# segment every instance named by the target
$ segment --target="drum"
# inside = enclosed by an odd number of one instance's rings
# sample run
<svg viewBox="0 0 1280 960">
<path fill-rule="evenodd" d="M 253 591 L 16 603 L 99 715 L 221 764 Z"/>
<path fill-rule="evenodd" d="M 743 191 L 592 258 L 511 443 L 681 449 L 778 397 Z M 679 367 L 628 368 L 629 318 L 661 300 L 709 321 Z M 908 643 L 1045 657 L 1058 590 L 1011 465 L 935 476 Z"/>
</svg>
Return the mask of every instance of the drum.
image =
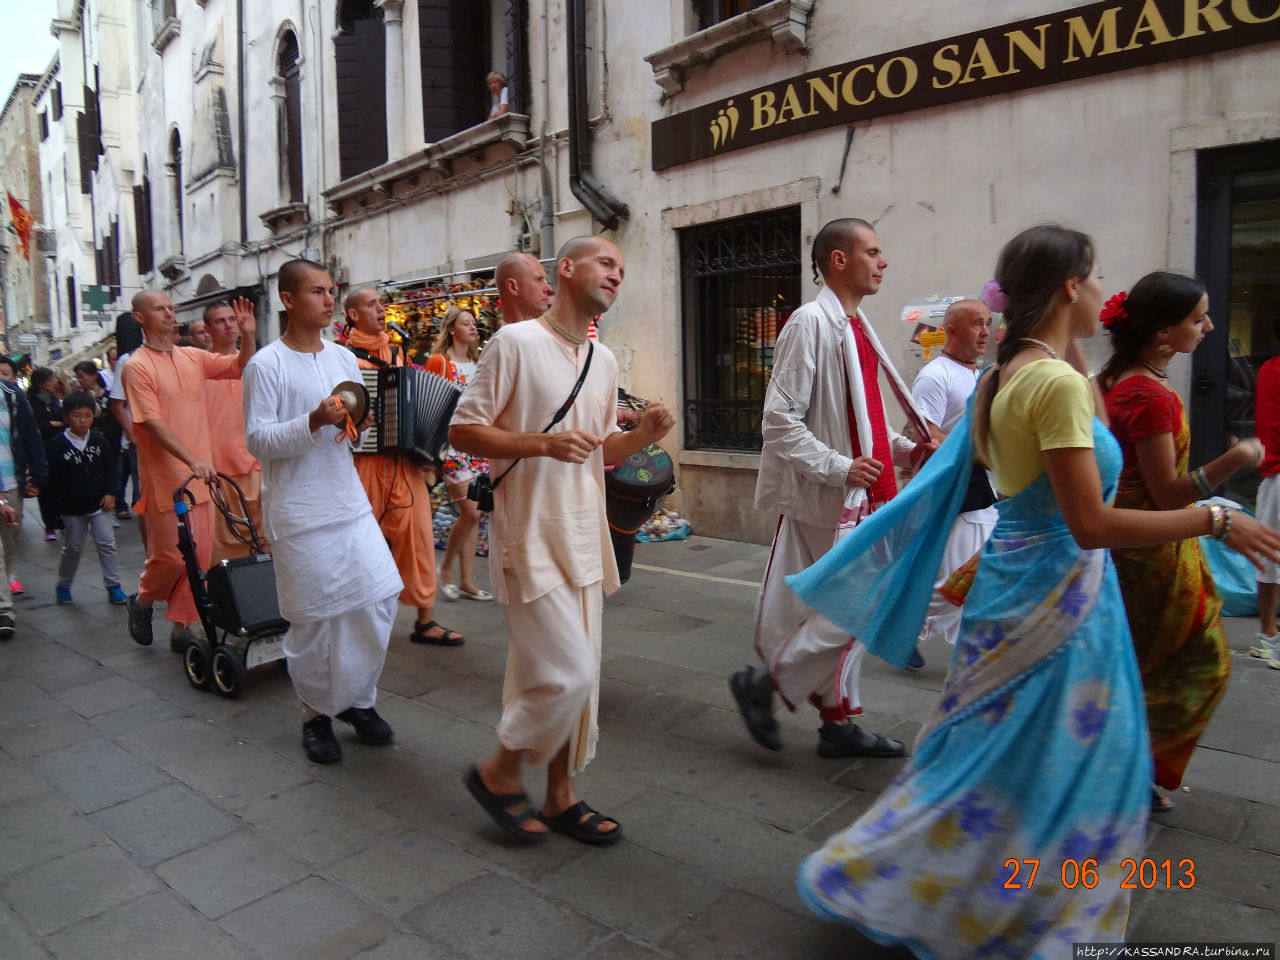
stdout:
<svg viewBox="0 0 1280 960">
<path fill-rule="evenodd" d="M 651 444 L 620 463 L 605 475 L 607 517 L 621 583 L 629 579 L 633 561 L 636 532 L 662 505 L 665 499 L 675 488 L 674 468 L 670 457 L 664 449 L 656 444 Z"/>
</svg>

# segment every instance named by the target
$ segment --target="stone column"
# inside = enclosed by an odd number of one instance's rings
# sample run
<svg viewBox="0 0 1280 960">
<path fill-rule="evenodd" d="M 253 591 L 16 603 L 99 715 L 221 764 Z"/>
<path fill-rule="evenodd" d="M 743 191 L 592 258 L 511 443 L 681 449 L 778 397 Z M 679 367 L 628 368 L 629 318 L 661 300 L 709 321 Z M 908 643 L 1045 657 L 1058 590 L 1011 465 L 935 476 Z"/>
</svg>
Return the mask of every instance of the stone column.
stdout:
<svg viewBox="0 0 1280 960">
<path fill-rule="evenodd" d="M 403 158 L 407 152 L 404 83 L 403 10 L 404 0 L 375 0 L 375 5 L 382 10 L 386 32 L 386 105 L 388 162 Z"/>
</svg>

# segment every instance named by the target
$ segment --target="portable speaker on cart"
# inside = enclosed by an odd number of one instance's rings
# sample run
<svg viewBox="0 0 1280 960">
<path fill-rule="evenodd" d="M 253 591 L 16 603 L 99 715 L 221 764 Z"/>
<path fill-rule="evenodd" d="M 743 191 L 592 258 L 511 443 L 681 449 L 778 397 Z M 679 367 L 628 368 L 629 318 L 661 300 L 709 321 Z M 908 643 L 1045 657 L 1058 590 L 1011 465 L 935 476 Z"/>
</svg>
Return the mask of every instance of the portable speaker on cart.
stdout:
<svg viewBox="0 0 1280 960">
<path fill-rule="evenodd" d="M 230 478 L 220 473 L 216 481 L 209 481 L 212 502 L 218 512 L 215 522 L 225 522 L 235 538 L 248 545 L 253 552 L 248 556 L 220 560 L 207 571 L 201 571 L 188 516 L 195 499 L 186 486 L 196 477 L 190 476 L 173 495 L 180 549 L 205 637 L 188 630 L 188 643 L 182 652 L 185 673 L 191 686 L 202 690 L 213 689 L 226 698 L 236 698 L 243 692 L 248 670 L 275 661 L 283 661 L 283 637 L 290 623 L 280 616 L 272 558 L 253 522 L 242 489 Z M 227 483 L 234 495 L 229 505 L 222 484 Z"/>
</svg>

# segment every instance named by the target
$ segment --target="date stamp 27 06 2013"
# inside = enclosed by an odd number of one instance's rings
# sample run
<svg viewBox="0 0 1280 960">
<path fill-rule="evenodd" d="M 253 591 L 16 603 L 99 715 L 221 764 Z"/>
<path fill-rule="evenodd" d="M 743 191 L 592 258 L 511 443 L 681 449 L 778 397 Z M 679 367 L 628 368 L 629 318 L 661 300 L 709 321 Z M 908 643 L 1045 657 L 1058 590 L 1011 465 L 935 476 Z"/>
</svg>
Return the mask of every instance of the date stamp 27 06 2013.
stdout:
<svg viewBox="0 0 1280 960">
<path fill-rule="evenodd" d="M 1171 859 L 1162 860 L 1125 858 L 1119 865 L 1123 874 L 1121 889 L 1191 889 L 1196 885 L 1195 861 L 1184 858 L 1175 864 Z M 1092 858 L 1083 860 L 1067 859 L 1058 862 L 1057 881 L 1067 889 L 1083 888 L 1092 890 L 1100 882 L 1098 861 Z M 1007 889 L 1031 889 L 1040 875 L 1041 860 L 1037 858 L 1025 859 L 1010 859 L 1005 861 L 1004 868 L 1010 872 L 1003 885 Z"/>
</svg>

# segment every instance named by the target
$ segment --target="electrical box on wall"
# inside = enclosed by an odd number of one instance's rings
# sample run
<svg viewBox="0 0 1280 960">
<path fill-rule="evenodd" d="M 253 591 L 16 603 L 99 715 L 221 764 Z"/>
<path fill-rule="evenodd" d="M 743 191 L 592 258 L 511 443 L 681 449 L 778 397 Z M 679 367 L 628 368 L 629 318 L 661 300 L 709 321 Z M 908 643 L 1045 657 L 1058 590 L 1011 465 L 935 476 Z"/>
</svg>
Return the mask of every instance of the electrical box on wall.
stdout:
<svg viewBox="0 0 1280 960">
<path fill-rule="evenodd" d="M 520 252 L 536 256 L 540 256 L 540 236 L 535 233 L 528 232 L 520 234 L 517 240 L 517 245 Z"/>
</svg>

